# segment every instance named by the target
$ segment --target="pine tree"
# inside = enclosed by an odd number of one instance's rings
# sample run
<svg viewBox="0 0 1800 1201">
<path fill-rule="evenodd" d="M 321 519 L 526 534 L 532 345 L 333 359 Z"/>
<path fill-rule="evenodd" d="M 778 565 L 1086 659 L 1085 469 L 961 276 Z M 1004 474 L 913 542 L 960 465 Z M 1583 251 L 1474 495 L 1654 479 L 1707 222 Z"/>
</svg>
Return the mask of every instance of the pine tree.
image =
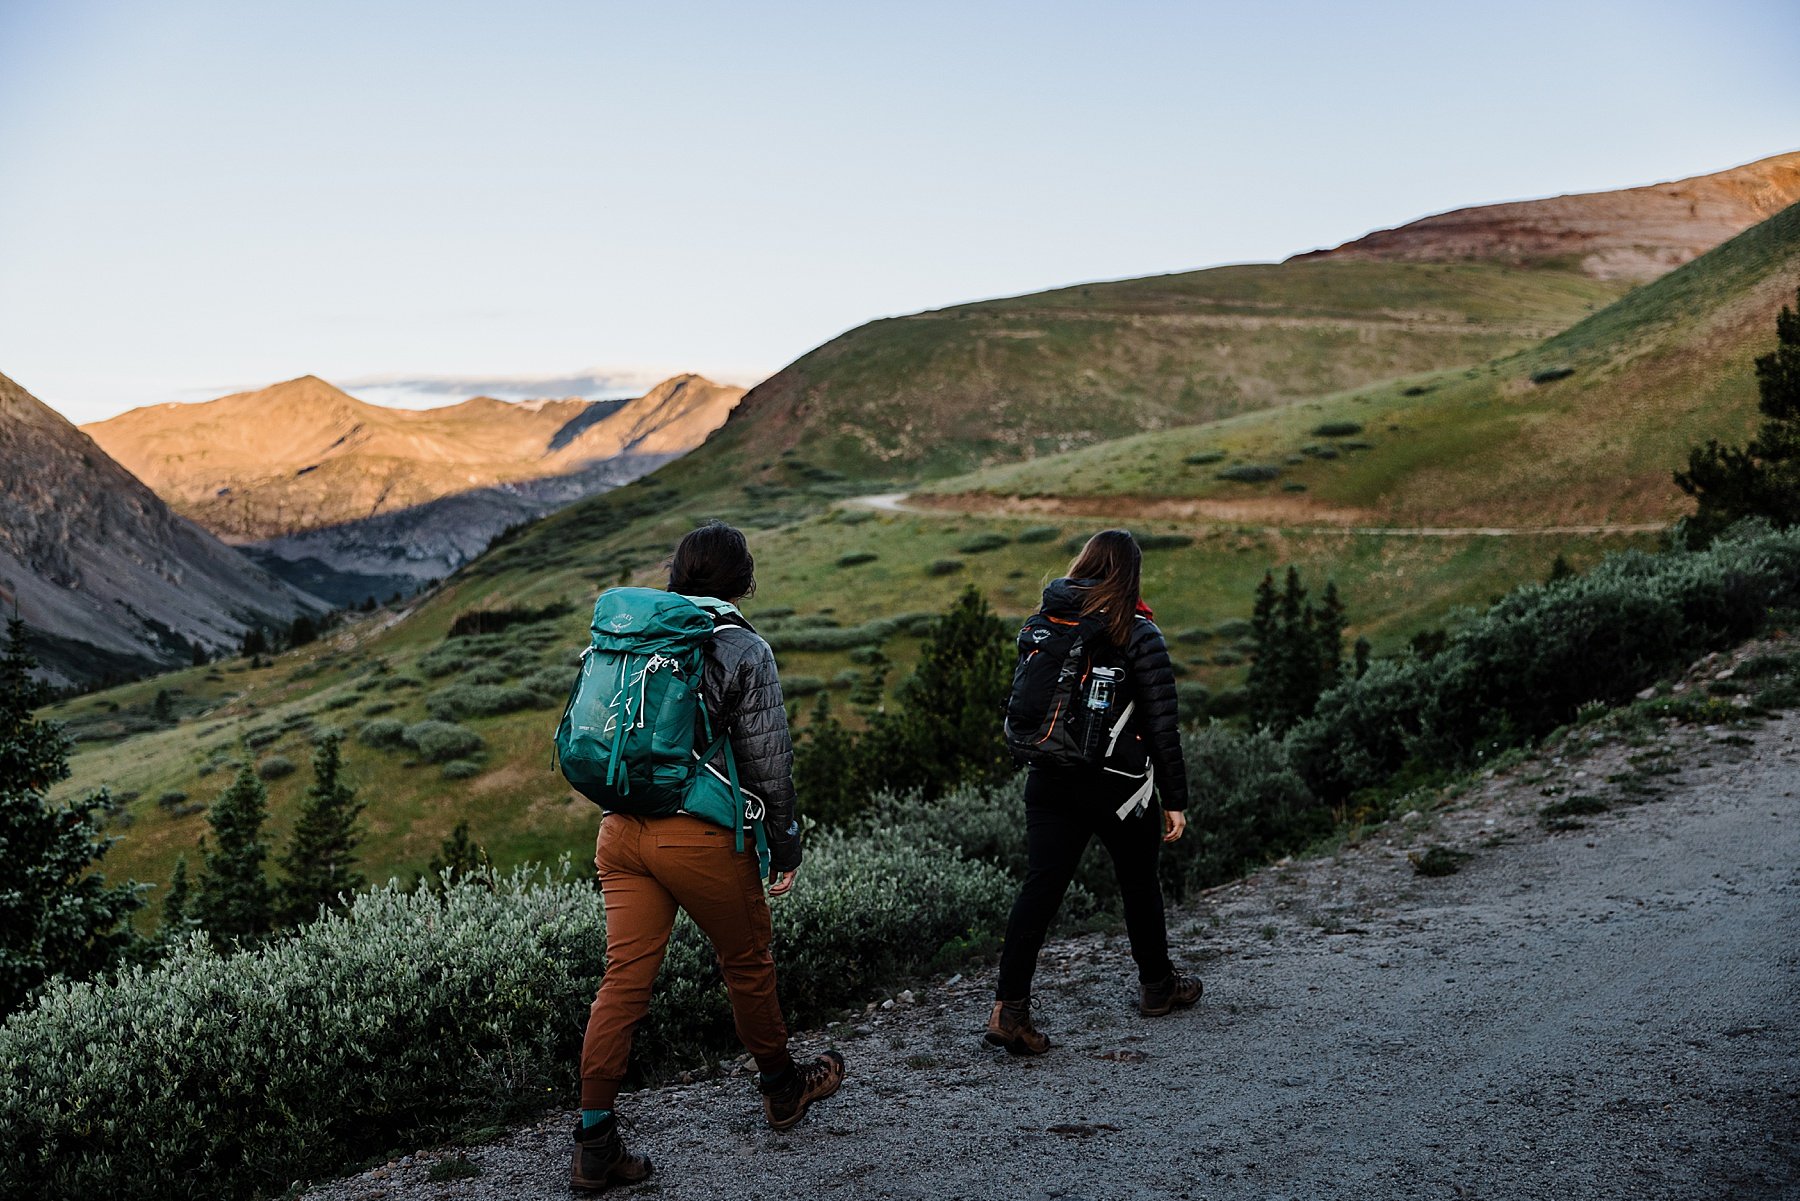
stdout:
<svg viewBox="0 0 1800 1201">
<path fill-rule="evenodd" d="M 206 648 L 198 640 L 190 641 L 190 657 L 192 666 L 205 666 L 210 663 L 210 656 Z"/>
<path fill-rule="evenodd" d="M 433 889 L 442 889 L 444 872 L 451 871 L 453 880 L 462 880 L 491 871 L 492 863 L 485 848 L 473 839 L 468 821 L 459 823 L 441 844 L 438 854 L 430 861 L 424 882 Z"/>
<path fill-rule="evenodd" d="M 1360 679 L 1365 675 L 1369 668 L 1372 657 L 1372 645 L 1366 637 L 1359 637 L 1355 642 L 1353 650 L 1354 672 L 1355 678 Z"/>
<path fill-rule="evenodd" d="M 0 863 L 6 878 L 0 889 L 0 1017 L 17 1008 L 52 976 L 85 977 L 113 963 L 135 940 L 124 921 L 143 904 L 143 888 L 135 883 L 109 886 L 94 867 L 114 841 L 101 836 L 99 817 L 109 805 L 103 792 L 69 805 L 49 806 L 45 798 L 48 788 L 68 777 L 69 740 L 57 725 L 36 720 L 33 711 L 48 700 L 48 687 L 30 674 L 37 664 L 26 649 L 24 623 L 15 617 L 7 623 L 7 646 L 0 660 Z"/>
<path fill-rule="evenodd" d="M 158 937 L 165 943 L 177 942 L 184 938 L 198 926 L 190 911 L 193 905 L 187 858 L 184 854 L 178 858 L 163 903 Z"/>
<path fill-rule="evenodd" d="M 208 813 L 213 848 L 202 842 L 204 866 L 191 915 L 222 949 L 230 946 L 233 940 L 252 941 L 268 933 L 273 925 L 273 894 L 263 870 L 268 849 L 262 835 L 267 813 L 266 789 L 247 760 L 225 792 L 214 803 Z"/>
<path fill-rule="evenodd" d="M 259 626 L 253 626 L 247 630 L 242 640 L 241 653 L 254 659 L 269 650 L 267 637 L 263 629 Z"/>
<path fill-rule="evenodd" d="M 1318 647 L 1319 679 L 1311 698 L 1315 703 L 1318 695 L 1336 685 L 1343 676 L 1343 636 L 1348 623 L 1347 612 L 1333 581 L 1328 581 L 1320 603 L 1313 617 L 1312 632 Z"/>
<path fill-rule="evenodd" d="M 831 711 L 829 692 L 821 692 L 796 745 L 793 772 L 796 793 L 804 798 L 807 815 L 827 825 L 835 825 L 854 815 L 865 798 L 861 790 L 863 773 L 859 771 L 859 736 L 845 727 Z"/>
<path fill-rule="evenodd" d="M 1010 688 L 1013 652 L 1012 629 L 991 611 L 983 595 L 971 585 L 929 629 L 917 668 L 897 690 L 902 713 L 895 721 L 882 714 L 871 726 L 871 733 L 886 731 L 892 755 L 880 782 L 870 782 L 902 791 L 916 787 L 929 798 L 963 782 L 995 780 L 1013 772 L 1014 765 L 995 729 Z"/>
<path fill-rule="evenodd" d="M 1349 617 L 1333 582 L 1328 582 L 1319 605 L 1311 604 L 1297 569 L 1290 566 L 1278 591 L 1272 573 L 1266 573 L 1258 587 L 1251 620 L 1253 649 L 1245 686 L 1248 713 L 1252 721 L 1281 734 L 1312 713 L 1321 694 L 1344 678 L 1343 636 Z M 1358 672 L 1367 668 L 1368 644 L 1358 640 Z"/>
<path fill-rule="evenodd" d="M 1273 725 L 1278 708 L 1276 683 L 1281 655 L 1279 629 L 1276 619 L 1277 594 L 1272 572 L 1266 572 L 1256 590 L 1251 619 L 1251 660 L 1247 672 L 1245 686 L 1251 720 L 1260 725 Z"/>
<path fill-rule="evenodd" d="M 279 860 L 285 876 L 279 894 L 280 922 L 295 926 L 313 920 L 321 906 L 331 908 L 341 907 L 340 895 L 361 889 L 367 881 L 355 868 L 355 849 L 361 837 L 356 822 L 365 805 L 342 779 L 342 737 L 334 733 L 321 738 L 312 755 L 314 782 L 303 798 L 301 809 L 288 845 Z"/>
<path fill-rule="evenodd" d="M 1755 361 L 1762 421 L 1757 434 L 1745 447 L 1723 446 L 1715 440 L 1690 450 L 1687 471 L 1675 473 L 1675 482 L 1698 503 L 1686 526 L 1702 544 L 1739 519 L 1762 516 L 1781 529 L 1800 524 L 1800 312 L 1783 306 L 1776 323 L 1776 348 Z"/>
</svg>

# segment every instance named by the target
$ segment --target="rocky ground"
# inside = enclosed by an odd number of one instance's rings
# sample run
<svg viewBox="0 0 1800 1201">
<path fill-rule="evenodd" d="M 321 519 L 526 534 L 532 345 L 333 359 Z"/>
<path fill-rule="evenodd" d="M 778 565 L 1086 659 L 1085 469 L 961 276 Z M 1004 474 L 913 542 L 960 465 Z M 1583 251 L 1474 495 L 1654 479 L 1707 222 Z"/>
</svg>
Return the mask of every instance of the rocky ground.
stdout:
<svg viewBox="0 0 1800 1201">
<path fill-rule="evenodd" d="M 1153 1021 L 1137 1016 L 1123 936 L 1099 934 L 1052 943 L 1039 974 L 1038 1020 L 1058 1044 L 1041 1060 L 1008 1059 L 981 1046 L 992 968 L 922 983 L 835 1028 L 799 1036 L 800 1049 L 842 1048 L 851 1073 L 842 1091 L 787 1134 L 765 1129 L 750 1081 L 739 1073 L 639 1092 L 621 1102 L 631 1145 L 655 1157 L 657 1174 L 634 1192 L 672 1197 L 990 1198 L 1800 1198 L 1800 720 L 1793 713 L 1759 726 L 1603 725 L 1439 798 L 1336 853 L 1279 864 L 1173 911 L 1172 939 L 1208 987 L 1198 1009 Z M 306 1193 L 312 1201 L 519 1199 L 565 1196 L 572 1113 L 552 1112 L 488 1145 L 432 1148 Z M 1684 686 L 1699 689 L 1732 664 L 1701 663 Z"/>
</svg>

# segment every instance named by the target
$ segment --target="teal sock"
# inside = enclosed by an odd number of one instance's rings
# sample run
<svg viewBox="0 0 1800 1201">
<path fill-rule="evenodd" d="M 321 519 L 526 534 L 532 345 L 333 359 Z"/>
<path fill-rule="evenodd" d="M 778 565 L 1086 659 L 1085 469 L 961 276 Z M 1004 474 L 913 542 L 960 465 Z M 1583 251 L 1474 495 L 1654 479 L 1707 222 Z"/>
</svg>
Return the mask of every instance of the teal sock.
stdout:
<svg viewBox="0 0 1800 1201">
<path fill-rule="evenodd" d="M 613 1111 L 609 1109 L 582 1109 L 581 1114 L 582 1128 L 587 1129 L 599 1125 L 612 1116 Z"/>
</svg>

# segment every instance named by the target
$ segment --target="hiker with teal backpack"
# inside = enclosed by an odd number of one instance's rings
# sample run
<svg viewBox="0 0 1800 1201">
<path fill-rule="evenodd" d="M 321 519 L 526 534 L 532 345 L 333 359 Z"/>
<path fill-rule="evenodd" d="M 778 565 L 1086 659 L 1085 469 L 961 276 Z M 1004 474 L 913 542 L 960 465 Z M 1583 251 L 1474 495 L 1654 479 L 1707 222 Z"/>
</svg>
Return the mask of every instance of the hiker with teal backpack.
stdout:
<svg viewBox="0 0 1800 1201">
<path fill-rule="evenodd" d="M 679 908 L 691 916 L 718 954 L 739 1037 L 755 1059 L 767 1124 L 780 1130 L 798 1123 L 811 1103 L 835 1093 L 844 1077 L 843 1058 L 834 1050 L 803 1064 L 794 1063 L 777 994 L 769 900 L 791 891 L 802 858 L 792 779 L 792 747 L 773 653 L 735 604 L 754 592 L 754 562 L 742 532 L 714 521 L 684 536 L 669 563 L 669 589 L 615 588 L 602 594 L 595 605 L 590 643 L 555 740 L 558 762 L 571 785 L 603 809 L 596 856 L 606 915 L 606 968 L 586 1026 L 581 1062 L 581 1108 L 570 1182 L 575 1189 L 595 1190 L 648 1177 L 650 1159 L 626 1152 L 613 1106 L 628 1067 L 633 1033 L 646 1012 Z"/>
<path fill-rule="evenodd" d="M 1201 983 L 1176 970 L 1170 957 L 1158 868 L 1160 846 L 1183 836 L 1188 788 L 1179 730 L 1174 673 L 1166 643 L 1140 593 L 1142 551 L 1129 531 L 1108 529 L 1091 537 L 1063 577 L 1045 587 L 1042 606 L 1019 631 L 1019 656 L 1005 718 L 1005 738 L 1017 761 L 1030 768 L 1026 786 L 1027 874 L 1009 919 L 986 1040 L 1017 1055 L 1042 1054 L 1051 1042 L 1030 1020 L 1030 991 L 1038 955 L 1090 839 L 1098 838 L 1113 860 L 1140 985 L 1139 1008 L 1144 1016 L 1162 1016 L 1199 1000 Z"/>
</svg>

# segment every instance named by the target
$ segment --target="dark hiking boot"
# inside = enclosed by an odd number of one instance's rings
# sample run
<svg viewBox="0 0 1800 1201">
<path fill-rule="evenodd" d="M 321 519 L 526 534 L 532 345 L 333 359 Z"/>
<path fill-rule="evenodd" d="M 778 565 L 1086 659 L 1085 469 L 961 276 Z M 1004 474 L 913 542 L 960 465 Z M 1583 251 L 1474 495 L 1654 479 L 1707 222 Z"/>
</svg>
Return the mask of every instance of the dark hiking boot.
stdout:
<svg viewBox="0 0 1800 1201">
<path fill-rule="evenodd" d="M 988 1043 L 1016 1055 L 1039 1055 L 1048 1050 L 1051 1044 L 1049 1038 L 1033 1026 L 1030 1017 L 1030 1001 L 1010 1002 L 996 1000 L 988 1021 L 985 1039 Z"/>
<path fill-rule="evenodd" d="M 587 1192 L 599 1192 L 614 1184 L 636 1184 L 651 1175 L 653 1166 L 649 1157 L 628 1154 L 618 1128 L 618 1118 L 614 1115 L 591 1127 L 583 1127 L 578 1120 L 575 1136 L 576 1143 L 571 1172 L 571 1189 Z"/>
<path fill-rule="evenodd" d="M 1140 1012 L 1145 1016 L 1160 1016 L 1168 1014 L 1175 1008 L 1192 1006 L 1202 997 L 1203 986 L 1200 980 L 1175 971 L 1162 983 L 1151 985 L 1141 985 L 1140 998 Z"/>
<path fill-rule="evenodd" d="M 832 1050 L 803 1065 L 792 1065 L 784 1077 L 771 1082 L 758 1081 L 758 1087 L 763 1096 L 766 1119 L 770 1128 L 784 1130 L 796 1125 L 802 1119 L 813 1102 L 829 1097 L 839 1089 L 845 1074 L 844 1058 L 839 1052 Z"/>
</svg>

